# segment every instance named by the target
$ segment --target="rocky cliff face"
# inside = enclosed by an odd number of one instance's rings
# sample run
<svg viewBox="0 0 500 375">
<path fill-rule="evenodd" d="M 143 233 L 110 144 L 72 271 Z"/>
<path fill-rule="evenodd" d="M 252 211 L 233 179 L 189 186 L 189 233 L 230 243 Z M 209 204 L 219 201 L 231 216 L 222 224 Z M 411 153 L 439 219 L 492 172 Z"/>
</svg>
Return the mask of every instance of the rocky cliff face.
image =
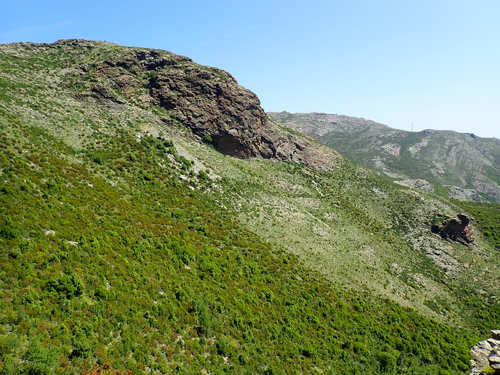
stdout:
<svg viewBox="0 0 500 375">
<path fill-rule="evenodd" d="M 238 84 L 234 77 L 221 69 L 198 65 L 188 58 L 165 51 L 134 48 L 120 50 L 103 60 L 96 60 L 92 64 L 81 66 L 75 75 L 85 77 L 92 73 L 97 80 L 88 94 L 96 99 L 122 103 L 124 96 L 141 104 L 153 104 L 161 107 L 169 114 L 163 118 L 167 125 L 181 124 L 192 129 L 194 134 L 209 141 L 219 152 L 235 157 L 244 158 L 258 156 L 269 159 L 294 161 L 315 168 L 325 167 L 329 159 L 308 141 L 281 130 L 270 122 L 256 95 Z M 64 40 L 52 44 L 57 48 L 92 48 L 92 42 L 76 40 Z M 118 95 L 113 95 L 109 88 L 113 88 Z"/>
<path fill-rule="evenodd" d="M 152 98 L 155 103 L 178 116 L 184 124 L 192 129 L 194 133 L 203 136 L 210 136 L 215 148 L 225 154 L 243 158 L 255 156 L 280 160 L 290 160 L 317 167 L 325 161 L 309 142 L 273 127 L 261 106 L 258 97 L 252 92 L 240 86 L 231 74 L 218 69 L 195 66 L 190 66 L 184 69 L 161 70 L 152 85 L 150 92 Z"/>
</svg>

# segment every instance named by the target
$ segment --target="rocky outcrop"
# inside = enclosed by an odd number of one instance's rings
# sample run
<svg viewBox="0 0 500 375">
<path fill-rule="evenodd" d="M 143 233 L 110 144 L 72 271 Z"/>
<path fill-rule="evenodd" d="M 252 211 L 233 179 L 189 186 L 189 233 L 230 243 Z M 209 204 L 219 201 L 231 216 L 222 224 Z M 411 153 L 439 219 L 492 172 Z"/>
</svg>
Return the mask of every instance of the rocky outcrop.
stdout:
<svg viewBox="0 0 500 375">
<path fill-rule="evenodd" d="M 430 192 L 434 192 L 434 186 L 427 181 L 426 180 L 418 179 L 406 179 L 408 180 L 394 181 L 397 184 L 404 186 L 416 188 L 421 190 Z"/>
<path fill-rule="evenodd" d="M 252 92 L 238 85 L 235 79 L 230 74 L 214 68 L 209 68 L 193 65 L 183 69 L 173 69 L 161 71 L 151 88 L 150 93 L 155 103 L 178 116 L 182 123 L 192 129 L 195 134 L 202 136 L 210 136 L 212 143 L 217 150 L 225 154 L 243 158 L 255 156 L 280 160 L 289 160 L 299 162 L 311 166 L 320 166 L 324 161 L 309 141 L 279 130 L 269 122 L 266 114 L 260 105 L 258 97 Z"/>
<path fill-rule="evenodd" d="M 449 185 L 444 185 L 442 186 L 448 189 L 447 195 L 449 198 L 456 199 L 460 201 L 478 201 L 479 199 L 479 195 L 477 190 L 475 189 L 467 189 Z"/>
<path fill-rule="evenodd" d="M 473 367 L 471 371 L 470 375 L 489 374 L 500 374 L 500 330 L 492 330 L 491 332 L 492 338 L 480 342 L 472 347 L 471 354 L 473 358 L 472 363 Z"/>
<path fill-rule="evenodd" d="M 254 93 L 239 85 L 232 75 L 220 69 L 198 65 L 188 58 L 165 51 L 130 48 L 122 50 L 115 55 L 88 67 L 82 67 L 83 72 L 90 71 L 103 82 L 105 87 L 111 87 L 123 97 L 138 101 L 142 104 L 153 104 L 163 108 L 169 114 L 162 119 L 166 125 L 181 124 L 192 129 L 194 134 L 208 141 L 220 152 L 234 157 L 243 158 L 258 156 L 268 159 L 298 162 L 314 168 L 322 168 L 328 164 L 328 157 L 309 141 L 282 130 L 272 123 L 262 108 L 259 99 Z M 100 88 L 104 86 L 100 83 L 92 88 L 89 95 L 96 99 L 106 99 L 118 104 L 121 99 L 112 95 L 111 90 L 104 92 Z"/>
<path fill-rule="evenodd" d="M 431 225 L 431 231 L 440 235 L 443 239 L 464 244 L 465 245 L 470 245 L 474 244 L 475 240 L 473 234 L 473 229 L 469 224 L 471 220 L 467 215 L 463 214 L 458 214 L 457 216 L 447 220 L 440 222 L 442 223 Z"/>
</svg>

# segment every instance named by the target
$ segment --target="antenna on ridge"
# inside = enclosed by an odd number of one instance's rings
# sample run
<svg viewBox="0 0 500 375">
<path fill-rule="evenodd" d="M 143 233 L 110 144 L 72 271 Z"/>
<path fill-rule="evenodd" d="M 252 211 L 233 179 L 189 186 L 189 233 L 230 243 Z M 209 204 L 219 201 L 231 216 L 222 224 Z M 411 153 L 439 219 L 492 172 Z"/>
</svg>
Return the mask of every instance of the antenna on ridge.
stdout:
<svg viewBox="0 0 500 375">
<path fill-rule="evenodd" d="M 411 132 L 413 132 L 413 124 L 412 122 L 411 128 Z"/>
</svg>

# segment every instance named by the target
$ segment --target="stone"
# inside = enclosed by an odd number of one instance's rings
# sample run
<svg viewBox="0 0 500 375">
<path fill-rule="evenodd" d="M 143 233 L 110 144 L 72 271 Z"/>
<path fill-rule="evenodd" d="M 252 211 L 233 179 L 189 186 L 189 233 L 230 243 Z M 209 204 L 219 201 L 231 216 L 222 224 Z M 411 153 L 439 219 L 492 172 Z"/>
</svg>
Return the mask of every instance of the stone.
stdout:
<svg viewBox="0 0 500 375">
<path fill-rule="evenodd" d="M 488 358 L 491 353 L 492 349 L 491 345 L 485 340 L 484 340 L 473 346 L 471 350 L 471 355 L 475 360 L 476 367 L 482 368 L 488 365 L 489 363 Z"/>
<path fill-rule="evenodd" d="M 500 340 L 493 338 L 488 338 L 487 340 L 483 340 L 472 347 L 470 352 L 473 359 L 471 362 L 472 367 L 470 375 L 483 374 L 483 369 L 489 366 L 495 370 L 495 374 L 500 374 L 500 357 L 499 353 L 500 344 Z M 493 329 L 492 334 L 496 337 L 498 331 L 494 330 Z"/>
<path fill-rule="evenodd" d="M 491 344 L 487 341 L 489 340 L 483 340 L 474 346 L 473 348 L 481 349 L 482 350 L 486 350 L 490 352 L 491 352 L 493 348 Z"/>
<path fill-rule="evenodd" d="M 495 354 L 489 356 L 488 359 L 490 363 L 490 366 L 492 363 L 499 364 L 500 364 L 500 357 L 499 355 L 495 353 Z"/>
<path fill-rule="evenodd" d="M 482 358 L 482 362 L 485 362 L 486 364 L 488 356 L 491 354 L 491 350 L 486 349 L 482 348 L 477 348 L 475 347 L 471 349 L 471 354 L 476 358 Z"/>
<path fill-rule="evenodd" d="M 500 340 L 490 338 L 487 340 L 488 342 L 492 347 L 493 348 L 497 347 L 500 348 Z"/>
<path fill-rule="evenodd" d="M 493 363 L 495 364 L 490 364 L 490 367 L 498 371 L 500 371 L 500 363 Z M 494 373 L 497 374 L 497 372 Z"/>
<path fill-rule="evenodd" d="M 329 155 L 336 155 L 332 150 L 322 151 L 308 140 L 285 131 L 271 121 L 261 106 L 259 98 L 251 91 L 239 85 L 234 77 L 229 73 L 217 68 L 198 65 L 188 58 L 165 51 L 129 48 L 106 60 L 102 67 L 97 68 L 103 78 L 107 78 L 106 87 L 112 87 L 128 96 L 138 88 L 148 87 L 147 101 L 161 107 L 168 112 L 170 118 L 163 121 L 166 126 L 180 124 L 188 127 L 201 139 L 210 137 L 212 146 L 221 153 L 238 158 L 260 157 L 282 161 L 291 161 L 315 168 L 326 168 L 330 159 Z M 92 96 L 99 100 L 106 100 L 121 104 L 119 98 L 104 90 L 99 85 L 92 90 Z"/>
<path fill-rule="evenodd" d="M 491 334 L 493 339 L 495 339 L 500 340 L 500 330 L 491 330 Z"/>
<path fill-rule="evenodd" d="M 463 214 L 458 214 L 457 216 L 452 218 L 447 222 L 445 222 L 443 226 L 435 225 L 431 226 L 431 231 L 440 235 L 443 239 L 454 242 L 457 242 L 467 246 L 472 245 L 476 242 L 475 241 L 472 228 L 469 224 L 471 220 L 467 215 Z"/>
</svg>

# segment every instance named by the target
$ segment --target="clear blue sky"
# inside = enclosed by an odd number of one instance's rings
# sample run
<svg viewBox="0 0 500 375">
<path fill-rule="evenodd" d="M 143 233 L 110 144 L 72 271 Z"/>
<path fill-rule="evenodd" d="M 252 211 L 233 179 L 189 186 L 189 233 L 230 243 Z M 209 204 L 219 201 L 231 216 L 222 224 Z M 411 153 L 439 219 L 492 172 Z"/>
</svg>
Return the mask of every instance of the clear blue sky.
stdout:
<svg viewBox="0 0 500 375">
<path fill-rule="evenodd" d="M 232 73 L 240 83 L 258 94 L 265 111 L 314 112 L 327 112 L 367 118 L 393 127 L 417 131 L 429 128 L 471 132 L 483 137 L 500 137 L 500 0 L 311 0 L 307 1 L 283 0 L 210 1 L 192 0 L 135 1 L 121 0 L 59 1 L 19 0 L 0 2 L 0 43 L 27 41 L 36 42 L 53 42 L 62 38 L 79 38 L 108 41 L 123 45 L 163 49 L 187 56 L 201 64 L 219 67 Z"/>
</svg>

